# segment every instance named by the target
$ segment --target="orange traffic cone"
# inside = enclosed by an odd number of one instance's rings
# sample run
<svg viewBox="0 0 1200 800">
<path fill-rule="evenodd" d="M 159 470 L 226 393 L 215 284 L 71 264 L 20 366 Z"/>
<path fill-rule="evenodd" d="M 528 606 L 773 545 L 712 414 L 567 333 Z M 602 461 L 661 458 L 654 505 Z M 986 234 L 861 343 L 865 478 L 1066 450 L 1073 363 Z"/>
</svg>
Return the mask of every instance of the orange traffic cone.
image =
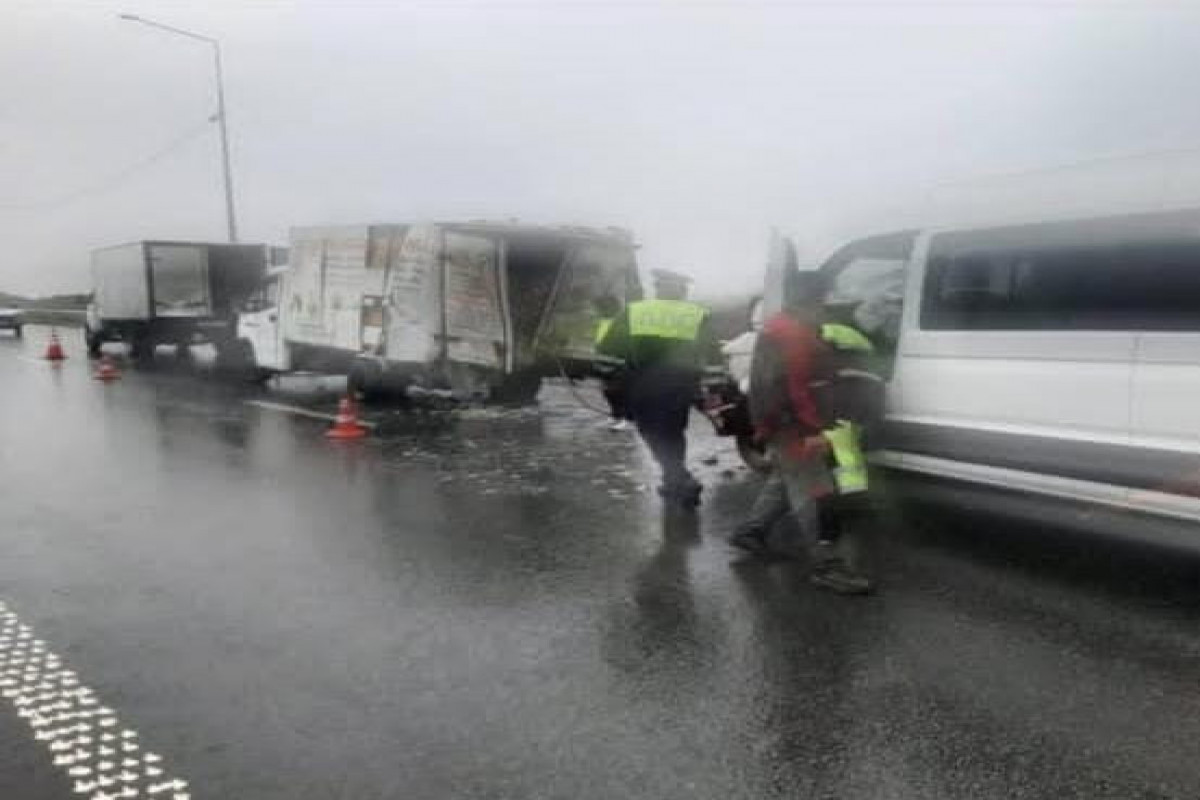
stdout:
<svg viewBox="0 0 1200 800">
<path fill-rule="evenodd" d="M 51 361 L 61 361 L 67 359 L 56 331 L 52 329 L 50 337 L 44 356 L 45 359 Z"/>
<path fill-rule="evenodd" d="M 358 419 L 357 408 L 352 398 L 348 395 L 341 398 L 334 424 L 326 433 L 327 438 L 338 440 L 349 440 L 363 438 L 367 433 L 365 428 Z"/>
<path fill-rule="evenodd" d="M 113 362 L 110 356 L 106 354 L 102 356 L 99 366 L 93 377 L 97 380 L 105 382 L 109 382 L 121 379 L 121 374 Z"/>
</svg>

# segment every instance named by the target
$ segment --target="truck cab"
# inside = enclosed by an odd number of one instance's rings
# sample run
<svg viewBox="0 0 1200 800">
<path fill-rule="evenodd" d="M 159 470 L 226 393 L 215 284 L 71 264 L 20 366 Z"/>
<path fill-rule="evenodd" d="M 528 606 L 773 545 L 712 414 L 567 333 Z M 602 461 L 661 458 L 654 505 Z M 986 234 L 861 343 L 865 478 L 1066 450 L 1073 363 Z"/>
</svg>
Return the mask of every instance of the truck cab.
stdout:
<svg viewBox="0 0 1200 800">
<path fill-rule="evenodd" d="M 236 331 L 238 341 L 255 369 L 271 373 L 285 372 L 291 368 L 284 345 L 280 309 L 280 298 L 284 296 L 285 283 L 290 270 L 285 266 L 270 267 L 261 285 L 244 303 L 238 313 Z"/>
</svg>

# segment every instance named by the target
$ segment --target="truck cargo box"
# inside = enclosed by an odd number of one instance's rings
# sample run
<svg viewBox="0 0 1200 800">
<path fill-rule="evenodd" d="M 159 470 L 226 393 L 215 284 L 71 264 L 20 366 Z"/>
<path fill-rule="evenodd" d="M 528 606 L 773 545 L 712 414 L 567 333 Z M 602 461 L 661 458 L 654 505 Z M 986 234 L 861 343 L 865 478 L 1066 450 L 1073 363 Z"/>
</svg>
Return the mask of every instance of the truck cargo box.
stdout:
<svg viewBox="0 0 1200 800">
<path fill-rule="evenodd" d="M 256 364 L 278 370 L 352 371 L 354 362 L 371 374 L 390 373 L 415 383 L 440 384 L 479 380 L 490 385 L 504 382 L 505 376 L 550 374 L 566 359 L 591 357 L 597 325 L 596 300 L 607 295 L 622 303 L 640 295 L 633 238 L 623 231 L 478 222 L 438 223 L 300 227 L 292 230 L 289 269 L 271 280 L 279 283 L 250 315 L 243 314 L 239 330 L 256 354 Z"/>
<path fill-rule="evenodd" d="M 159 241 L 145 241 L 98 249 L 92 253 L 94 299 L 88 315 L 87 338 L 90 351 L 97 354 L 104 341 L 121 340 L 132 342 L 141 354 L 153 349 L 153 345 L 166 342 L 178 344 L 200 339 L 217 342 L 232 337 L 238 308 L 262 284 L 271 250 L 263 245 Z"/>
</svg>

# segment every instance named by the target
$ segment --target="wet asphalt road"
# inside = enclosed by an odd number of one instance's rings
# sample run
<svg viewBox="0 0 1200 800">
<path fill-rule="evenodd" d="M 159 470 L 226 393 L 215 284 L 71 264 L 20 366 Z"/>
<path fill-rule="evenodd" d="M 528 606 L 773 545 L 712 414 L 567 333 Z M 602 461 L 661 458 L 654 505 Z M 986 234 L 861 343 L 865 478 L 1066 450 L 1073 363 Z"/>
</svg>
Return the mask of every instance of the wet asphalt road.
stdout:
<svg viewBox="0 0 1200 800">
<path fill-rule="evenodd" d="M 664 516 L 651 492 L 643 454 L 631 435 L 610 434 L 560 386 L 545 390 L 540 410 L 407 417 L 379 412 L 380 435 L 347 447 L 325 442 L 323 422 L 247 403 L 264 400 L 329 410 L 333 396 L 302 380 L 267 392 L 222 384 L 169 364 L 107 386 L 91 380 L 74 331 L 65 332 L 72 358 L 59 368 L 37 361 L 45 331 L 30 329 L 26 342 L 0 338 L 0 598 L 187 781 L 193 798 L 915 798 L 1196 798 L 1200 790 L 1200 558 L 997 522 L 959 511 L 910 508 L 880 531 L 881 593 L 865 600 L 829 596 L 807 586 L 802 564 L 732 565 L 722 539 L 753 497 L 754 482 L 724 444 L 696 435 L 709 496 L 697 519 Z M 0 797 L 38 800 L 72 798 L 72 782 L 6 701 L 0 704 Z"/>
</svg>

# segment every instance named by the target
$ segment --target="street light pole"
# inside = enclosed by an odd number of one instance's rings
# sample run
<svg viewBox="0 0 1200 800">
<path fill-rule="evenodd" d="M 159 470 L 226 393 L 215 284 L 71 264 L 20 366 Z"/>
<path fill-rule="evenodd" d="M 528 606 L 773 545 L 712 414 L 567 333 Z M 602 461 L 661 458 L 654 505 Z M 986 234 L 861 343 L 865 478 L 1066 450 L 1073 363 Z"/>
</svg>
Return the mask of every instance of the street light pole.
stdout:
<svg viewBox="0 0 1200 800">
<path fill-rule="evenodd" d="M 217 95 L 217 110 L 216 117 L 219 127 L 222 161 L 223 182 L 228 238 L 230 242 L 238 242 L 232 173 L 229 147 L 220 41 L 214 38 L 153 21 L 133 14 L 119 14 L 120 19 L 137 23 L 207 43 L 213 47 L 214 61 Z"/>
</svg>

